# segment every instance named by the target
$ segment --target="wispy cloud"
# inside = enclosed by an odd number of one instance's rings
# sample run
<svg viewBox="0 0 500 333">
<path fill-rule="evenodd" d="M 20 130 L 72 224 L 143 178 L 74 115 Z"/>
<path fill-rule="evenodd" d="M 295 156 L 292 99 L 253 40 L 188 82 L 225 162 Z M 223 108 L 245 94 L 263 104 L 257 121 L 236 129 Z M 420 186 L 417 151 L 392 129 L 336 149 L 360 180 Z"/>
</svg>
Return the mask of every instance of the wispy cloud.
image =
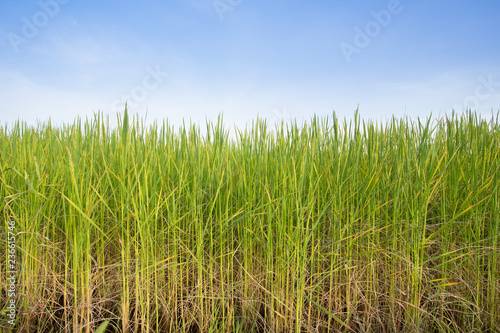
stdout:
<svg viewBox="0 0 500 333">
<path fill-rule="evenodd" d="M 35 124 L 38 121 L 46 121 L 50 117 L 55 123 L 70 122 L 78 115 L 82 116 L 91 115 L 95 111 L 99 111 L 99 105 L 104 105 L 94 94 L 90 94 L 74 92 L 70 92 L 40 84 L 32 80 L 28 77 L 16 71 L 10 71 L 3 68 L 1 70 L 3 74 L 0 80 L 0 98 L 2 101 L 0 111 L 0 118 L 3 123 L 9 124 L 18 119 L 24 120 L 31 124 Z M 60 112 L 53 112 L 57 110 Z"/>
<path fill-rule="evenodd" d="M 240 122 L 259 116 L 307 118 L 314 113 L 325 115 L 336 111 L 339 116 L 351 116 L 359 103 L 362 115 L 369 117 L 397 114 L 421 115 L 474 101 L 481 76 L 496 83 L 498 44 L 492 43 L 498 26 L 494 11 L 499 5 L 456 4 L 450 12 L 448 3 L 434 3 L 431 11 L 420 1 L 398 0 L 404 11 L 388 6 L 399 2 L 388 0 L 374 6 L 372 2 L 319 2 L 313 7 L 302 1 L 253 2 L 244 0 L 221 0 L 217 2 L 229 5 L 233 9 L 224 13 L 225 21 L 221 22 L 211 0 L 186 0 L 166 3 L 154 1 L 145 6 L 132 2 L 103 2 L 96 6 L 96 1 L 73 1 L 61 7 L 59 12 L 18 55 L 12 51 L 6 33 L 22 29 L 21 16 L 31 17 L 40 10 L 38 3 L 6 2 L 0 12 L 0 113 L 11 119 L 18 116 L 32 118 L 33 112 L 72 119 L 78 114 L 87 114 L 97 110 L 114 113 L 113 102 L 123 95 L 136 96 L 137 111 L 160 117 L 205 119 L 224 112 L 226 121 Z M 478 109 L 500 108 L 497 88 L 481 86 L 479 90 Z M 147 79 L 147 68 L 157 66 L 171 75 L 160 83 Z M 353 53 L 350 66 L 338 46 L 342 41 L 363 50 L 363 54 Z M 369 50 L 355 44 L 355 26 L 370 38 Z M 462 29 L 457 22 L 472 14 L 482 18 Z"/>
</svg>

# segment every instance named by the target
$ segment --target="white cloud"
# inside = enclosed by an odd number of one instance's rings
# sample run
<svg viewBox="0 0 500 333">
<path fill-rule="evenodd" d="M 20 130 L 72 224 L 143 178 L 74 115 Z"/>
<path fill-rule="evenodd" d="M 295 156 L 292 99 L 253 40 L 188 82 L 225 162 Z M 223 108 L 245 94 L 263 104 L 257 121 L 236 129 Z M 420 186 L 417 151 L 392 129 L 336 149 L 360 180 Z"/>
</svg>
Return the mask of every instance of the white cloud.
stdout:
<svg viewBox="0 0 500 333">
<path fill-rule="evenodd" d="M 41 55 L 51 58 L 55 61 L 63 62 L 77 68 L 87 68 L 91 66 L 106 64 L 116 60 L 123 56 L 123 53 L 117 45 L 107 42 L 105 43 L 89 36 L 82 35 L 70 38 L 50 37 L 49 41 L 41 46 L 37 47 L 35 51 Z"/>
<path fill-rule="evenodd" d="M 500 87 L 486 98 L 480 98 L 477 104 L 474 98 L 477 88 L 481 83 L 481 77 L 487 77 L 492 74 L 491 70 L 478 69 L 474 70 L 464 70 L 466 69 L 441 73 L 425 80 L 380 82 L 374 85 L 375 93 L 385 97 L 385 101 L 383 98 L 374 98 L 379 105 L 391 105 L 398 103 L 407 107 L 408 115 L 413 116 L 420 116 L 422 113 L 427 114 L 432 111 L 434 115 L 448 113 L 453 109 L 458 112 L 464 111 L 466 107 L 470 107 L 476 110 L 479 114 L 488 115 L 491 113 L 491 108 L 496 109 L 500 108 Z M 493 81 L 500 82 L 500 72 L 498 72 Z"/>
<path fill-rule="evenodd" d="M 72 122 L 79 114 L 81 117 L 90 116 L 105 103 L 100 102 L 97 96 L 87 94 L 72 92 L 67 92 L 38 84 L 21 74 L 17 72 L 2 70 L 3 74 L 0 80 L 0 99 L 2 102 L 0 115 L 2 123 L 10 124 L 18 119 L 25 121 L 33 125 L 40 121 L 45 121 L 51 118 L 54 124 L 62 124 L 62 122 Z"/>
</svg>

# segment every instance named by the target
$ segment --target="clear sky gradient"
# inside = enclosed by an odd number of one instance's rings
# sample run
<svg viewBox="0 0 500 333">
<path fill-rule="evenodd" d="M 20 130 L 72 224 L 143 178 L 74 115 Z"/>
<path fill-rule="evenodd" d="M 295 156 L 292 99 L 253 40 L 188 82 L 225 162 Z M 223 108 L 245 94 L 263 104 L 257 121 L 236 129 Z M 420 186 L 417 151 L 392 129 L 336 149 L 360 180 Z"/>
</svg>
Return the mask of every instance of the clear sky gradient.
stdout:
<svg viewBox="0 0 500 333">
<path fill-rule="evenodd" d="M 185 119 L 202 124 L 222 112 L 226 125 L 242 126 L 258 116 L 274 122 L 286 119 L 308 120 L 313 114 L 330 116 L 334 110 L 341 117 L 351 117 L 358 105 L 363 118 L 384 121 L 392 116 L 426 117 L 432 113 L 437 116 L 470 107 L 488 118 L 500 109 L 500 1 L 430 0 L 315 1 L 283 0 L 262 1 L 254 0 L 147 0 L 141 1 L 49 0 L 33 1 L 3 0 L 0 5 L 0 126 L 20 119 L 32 124 L 51 118 L 53 123 L 71 122 L 77 117 L 91 117 L 97 110 L 116 117 L 127 99 L 131 111 L 150 120 L 167 118 L 175 125 Z"/>
</svg>

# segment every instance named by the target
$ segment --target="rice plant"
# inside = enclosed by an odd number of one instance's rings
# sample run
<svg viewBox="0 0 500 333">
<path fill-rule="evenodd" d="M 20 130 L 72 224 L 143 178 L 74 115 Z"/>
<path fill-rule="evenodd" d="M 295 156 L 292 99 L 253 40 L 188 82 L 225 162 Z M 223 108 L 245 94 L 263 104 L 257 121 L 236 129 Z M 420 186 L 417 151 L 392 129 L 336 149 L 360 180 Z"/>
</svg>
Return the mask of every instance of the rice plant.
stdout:
<svg viewBox="0 0 500 333">
<path fill-rule="evenodd" d="M 1 307 L 0 328 L 6 332 L 278 332 L 492 332 L 500 330 L 500 253 L 498 245 L 500 228 L 500 125 L 497 117 L 487 121 L 471 111 L 438 119 L 395 118 L 383 124 L 359 118 L 357 111 L 352 121 L 329 117 L 313 117 L 308 123 L 287 122 L 270 129 L 264 119 L 257 119 L 243 129 L 234 129 L 233 136 L 224 126 L 222 118 L 206 124 L 206 134 L 193 124 L 175 128 L 166 120 L 147 127 L 139 116 L 129 117 L 126 109 L 115 129 L 102 114 L 59 127 L 47 122 L 32 127 L 21 121 L 0 129 L 0 265 Z M 9 322 L 8 239 L 11 223 L 16 223 L 16 322 Z"/>
</svg>

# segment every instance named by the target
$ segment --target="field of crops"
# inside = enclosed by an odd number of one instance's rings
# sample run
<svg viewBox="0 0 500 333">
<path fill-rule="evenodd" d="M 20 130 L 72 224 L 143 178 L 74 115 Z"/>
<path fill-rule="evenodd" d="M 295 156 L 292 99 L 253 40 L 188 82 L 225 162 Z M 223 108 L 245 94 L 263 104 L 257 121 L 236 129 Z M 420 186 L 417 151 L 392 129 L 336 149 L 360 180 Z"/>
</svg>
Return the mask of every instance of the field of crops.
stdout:
<svg viewBox="0 0 500 333">
<path fill-rule="evenodd" d="M 0 326 L 3 331 L 34 332 L 92 332 L 105 326 L 107 332 L 498 332 L 500 328 L 500 125 L 498 116 L 485 120 L 473 112 L 436 119 L 393 119 L 383 124 L 360 119 L 313 118 L 305 124 L 285 123 L 273 128 L 260 119 L 230 136 L 221 119 L 208 125 L 204 135 L 197 126 L 187 125 L 179 129 L 165 122 L 146 127 L 138 116 L 129 118 L 125 111 L 114 130 L 103 115 L 58 127 L 43 122 L 33 128 L 21 122 L 0 128 L 0 284 Z M 14 252 L 16 269 L 15 298 L 8 296 L 12 280 L 7 279 Z M 9 323 L 8 304 L 15 299 L 16 317 L 14 326 Z"/>
</svg>

